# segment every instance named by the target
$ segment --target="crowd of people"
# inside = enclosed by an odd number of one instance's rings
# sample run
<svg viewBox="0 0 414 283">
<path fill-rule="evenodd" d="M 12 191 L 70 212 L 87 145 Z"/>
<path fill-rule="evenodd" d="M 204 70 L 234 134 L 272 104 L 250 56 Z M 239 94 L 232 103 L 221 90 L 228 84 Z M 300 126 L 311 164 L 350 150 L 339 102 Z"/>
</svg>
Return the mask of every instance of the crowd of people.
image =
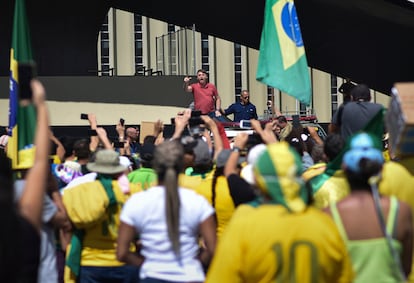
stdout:
<svg viewBox="0 0 414 283">
<path fill-rule="evenodd" d="M 413 263 L 413 216 L 414 202 L 413 177 L 403 165 L 385 156 L 381 133 L 369 129 L 370 121 L 384 111 L 383 107 L 370 102 L 369 89 L 366 85 L 353 85 L 348 88 L 350 99 L 333 118 L 328 137 L 323 141 L 314 128 L 294 125 L 282 115 L 263 126 L 257 118 L 256 109 L 249 101 L 249 91 L 242 90 L 241 101 L 222 111 L 220 98 L 214 85 L 207 82 L 207 73 L 201 69 L 197 73 L 198 83 L 190 84 L 190 77 L 184 78 L 184 88 L 195 96 L 194 108 L 202 113 L 194 126 L 193 109 L 185 109 L 174 117 L 174 134 L 165 139 L 161 120 L 154 123 L 154 132 L 138 142 L 139 129 L 124 125 L 124 121 L 116 122 L 117 141 L 111 140 L 92 112 L 87 115 L 90 126 L 97 134 L 85 138 L 55 137 L 50 128 L 44 88 L 39 80 L 32 80 L 33 103 L 37 111 L 34 164 L 31 168 L 13 170 L 7 154 L 7 135 L 1 137 L 0 164 L 0 214 L 6 229 L 0 235 L 0 277 L 2 282 L 76 283 L 119 282 L 167 283 L 172 282 L 383 282 L 414 282 L 410 276 Z M 232 141 L 227 138 L 219 117 L 232 113 L 236 120 L 250 120 L 255 134 L 239 133 Z"/>
</svg>

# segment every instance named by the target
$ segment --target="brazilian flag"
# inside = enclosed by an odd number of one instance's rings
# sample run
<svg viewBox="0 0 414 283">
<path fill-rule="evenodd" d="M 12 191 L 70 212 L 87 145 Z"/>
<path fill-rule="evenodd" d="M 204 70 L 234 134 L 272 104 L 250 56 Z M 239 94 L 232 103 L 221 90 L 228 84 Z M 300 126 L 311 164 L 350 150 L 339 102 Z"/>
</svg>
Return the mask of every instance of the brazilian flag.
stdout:
<svg viewBox="0 0 414 283">
<path fill-rule="evenodd" d="M 293 0 L 266 0 L 265 8 L 264 21 L 261 37 L 258 65 L 256 76 L 257 80 L 272 87 L 276 88 L 294 97 L 306 105 L 310 105 L 311 99 L 311 85 L 306 56 L 297 14 Z"/>
<path fill-rule="evenodd" d="M 9 113 L 9 133 L 10 137 L 8 143 L 7 151 L 8 155 L 12 160 L 13 169 L 25 169 L 29 168 L 33 165 L 34 157 L 34 148 L 33 144 L 36 125 L 36 112 L 33 104 L 28 101 L 23 101 L 18 98 L 22 96 L 26 97 L 21 91 L 31 91 L 28 89 L 19 89 L 19 79 L 18 68 L 20 64 L 33 63 L 32 51 L 26 11 L 25 0 L 15 0 L 15 6 L 13 23 L 12 42 L 10 57 L 10 90 Z"/>
</svg>

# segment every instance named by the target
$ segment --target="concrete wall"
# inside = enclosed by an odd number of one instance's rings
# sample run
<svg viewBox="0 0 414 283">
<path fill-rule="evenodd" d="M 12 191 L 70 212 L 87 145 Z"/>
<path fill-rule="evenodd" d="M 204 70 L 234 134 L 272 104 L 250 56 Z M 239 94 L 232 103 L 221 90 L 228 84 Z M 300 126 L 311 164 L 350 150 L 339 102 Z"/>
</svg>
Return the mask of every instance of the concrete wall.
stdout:
<svg viewBox="0 0 414 283">
<path fill-rule="evenodd" d="M 155 121 L 160 119 L 166 123 L 170 123 L 170 118 L 175 116 L 177 112 L 188 107 L 192 100 L 192 95 L 183 91 L 182 87 L 183 77 L 179 76 L 126 76 L 122 77 L 44 77 L 38 78 L 45 84 L 51 119 L 51 125 L 87 125 L 86 121 L 80 120 L 80 113 L 93 113 L 97 115 L 98 123 L 103 125 L 116 124 L 120 117 L 124 118 L 127 124 L 139 124 L 143 121 Z M 8 78 L 0 77 L 0 125 L 8 125 L 9 93 L 8 87 L 9 83 Z"/>
</svg>

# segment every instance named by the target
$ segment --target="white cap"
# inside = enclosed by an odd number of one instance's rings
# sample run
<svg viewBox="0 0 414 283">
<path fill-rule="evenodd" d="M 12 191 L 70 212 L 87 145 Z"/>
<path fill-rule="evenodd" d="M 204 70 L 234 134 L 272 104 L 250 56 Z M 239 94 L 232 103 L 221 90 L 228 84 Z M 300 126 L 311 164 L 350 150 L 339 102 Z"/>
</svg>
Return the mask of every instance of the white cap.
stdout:
<svg viewBox="0 0 414 283">
<path fill-rule="evenodd" d="M 255 183 L 255 181 L 253 171 L 253 165 L 251 164 L 247 164 L 247 165 L 243 167 L 240 173 L 240 176 L 247 182 L 252 185 L 256 184 Z"/>
<path fill-rule="evenodd" d="M 124 156 L 119 156 L 119 160 L 121 165 L 128 168 L 128 167 L 132 165 L 132 163 L 129 159 L 128 157 Z"/>
<path fill-rule="evenodd" d="M 240 173 L 240 176 L 244 179 L 250 184 L 253 185 L 255 184 L 255 180 L 253 172 L 253 166 L 257 160 L 260 155 L 266 150 L 266 145 L 262 143 L 263 144 L 258 144 L 252 147 L 249 151 L 247 157 L 247 165 L 243 167 Z"/>
<path fill-rule="evenodd" d="M 250 149 L 247 155 L 247 163 L 252 165 L 256 162 L 258 158 L 266 149 L 266 145 L 262 143 L 254 146 Z"/>
</svg>

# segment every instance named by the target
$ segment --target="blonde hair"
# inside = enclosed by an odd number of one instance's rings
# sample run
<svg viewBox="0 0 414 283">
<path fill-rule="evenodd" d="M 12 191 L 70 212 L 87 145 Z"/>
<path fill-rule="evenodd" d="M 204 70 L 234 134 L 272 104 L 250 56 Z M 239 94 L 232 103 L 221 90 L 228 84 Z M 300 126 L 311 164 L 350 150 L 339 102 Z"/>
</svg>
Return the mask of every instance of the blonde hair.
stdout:
<svg viewBox="0 0 414 283">
<path fill-rule="evenodd" d="M 165 196 L 166 217 L 167 223 L 168 235 L 172 245 L 172 248 L 176 256 L 180 256 L 179 225 L 179 221 L 180 201 L 178 191 L 178 174 L 182 171 L 184 164 L 184 151 L 182 145 L 176 141 L 166 141 L 157 146 L 154 153 L 154 169 L 157 173 L 160 184 L 164 185 L 166 190 Z"/>
</svg>

